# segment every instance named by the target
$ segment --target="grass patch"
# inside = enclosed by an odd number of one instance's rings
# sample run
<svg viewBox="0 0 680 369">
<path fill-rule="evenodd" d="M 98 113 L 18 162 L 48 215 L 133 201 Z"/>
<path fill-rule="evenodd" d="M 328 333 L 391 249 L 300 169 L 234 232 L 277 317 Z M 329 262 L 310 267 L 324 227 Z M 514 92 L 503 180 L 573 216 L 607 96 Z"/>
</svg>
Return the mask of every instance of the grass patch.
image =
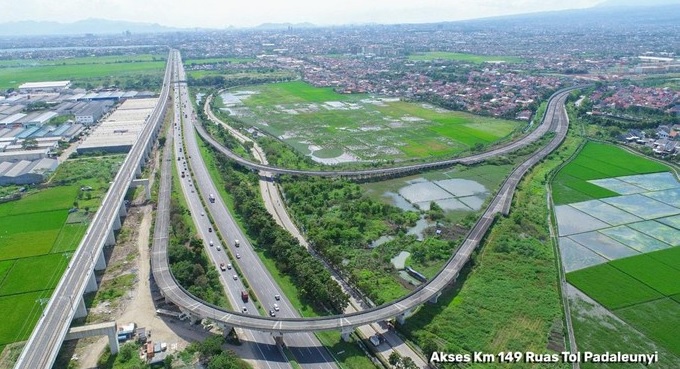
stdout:
<svg viewBox="0 0 680 369">
<path fill-rule="evenodd" d="M 138 55 L 118 55 L 98 56 L 52 59 L 18 59 L 0 60 L 0 68 L 25 67 L 48 66 L 77 65 L 86 64 L 101 64 L 120 63 L 143 62 L 165 60 L 168 55 L 162 54 L 140 54 Z"/>
<path fill-rule="evenodd" d="M 68 251 L 75 251 L 77 248 L 88 227 L 88 224 L 66 224 L 62 227 L 61 231 L 56 239 L 50 252 L 52 253 L 56 253 Z"/>
<path fill-rule="evenodd" d="M 300 81 L 291 82 L 248 86 L 247 90 L 258 92 L 243 100 L 244 107 L 236 119 L 240 125 L 254 126 L 274 136 L 285 136 L 284 141 L 303 155 L 308 155 L 310 144 L 322 148 L 314 155 L 325 158 L 338 156 L 343 151 L 365 160 L 404 160 L 416 158 L 427 158 L 457 155 L 478 145 L 486 145 L 508 136 L 520 127 L 517 122 L 440 109 L 430 105 L 382 99 L 364 94 L 342 94 L 334 92 L 331 88 L 317 88 Z"/>
<path fill-rule="evenodd" d="M 588 142 L 577 156 L 558 173 L 553 180 L 553 201 L 557 205 L 615 196 L 620 194 L 586 182 L 590 180 L 638 174 L 662 172 L 670 170 L 664 165 L 630 153 L 622 149 L 612 145 L 594 142 Z"/>
<path fill-rule="evenodd" d="M 0 324 L 0 344 L 6 344 L 26 340 L 29 336 L 34 326 L 43 310 L 42 302 L 46 303 L 53 290 L 46 290 L 7 296 L 0 296 L 0 312 L 3 318 L 3 324 Z"/>
<path fill-rule="evenodd" d="M 676 268 L 680 268 L 680 247 L 674 247 L 666 249 L 657 251 L 647 254 L 650 257 L 672 267 Z"/>
<path fill-rule="evenodd" d="M 6 261 L 0 261 L 0 285 L 1 287 L 3 283 L 6 275 L 9 271 L 15 262 L 14 260 L 8 260 Z"/>
<path fill-rule="evenodd" d="M 680 266 L 672 267 L 664 264 L 648 255 L 640 255 L 632 257 L 611 261 L 609 264 L 640 281 L 655 290 L 666 296 L 680 293 Z"/>
<path fill-rule="evenodd" d="M 124 274 L 111 279 L 103 281 L 95 295 L 91 306 L 95 307 L 99 304 L 106 301 L 112 301 L 123 296 L 127 292 L 131 289 L 137 276 L 133 274 Z"/>
<path fill-rule="evenodd" d="M 618 352 L 641 353 L 659 351 L 659 363 L 653 365 L 658 368 L 680 368 L 680 358 L 654 342 L 634 328 L 610 314 L 599 310 L 603 309 L 578 298 L 570 298 L 570 307 L 575 337 L 580 349 L 595 352 Z M 623 365 L 619 363 L 581 363 L 580 367 L 584 369 L 619 369 Z M 647 367 L 643 365 L 628 364 L 626 368 L 642 369 Z"/>
<path fill-rule="evenodd" d="M 45 290 L 54 288 L 57 284 L 70 259 L 71 253 L 63 254 L 51 254 L 17 260 L 12 268 L 6 276 L 0 288 L 0 295 L 16 294 L 35 291 Z"/>
<path fill-rule="evenodd" d="M 621 317 L 650 338 L 657 342 L 672 352 L 676 355 L 680 355 L 680 337 L 677 330 L 680 325 L 680 304 L 672 299 L 666 298 L 648 302 L 622 309 L 616 310 L 615 314 Z"/>
<path fill-rule="evenodd" d="M 662 294 L 654 290 L 645 284 L 607 263 L 569 273 L 566 275 L 567 281 L 609 309 L 616 309 L 656 299 L 663 298 Z"/>
<path fill-rule="evenodd" d="M 31 193 L 24 196 L 19 200 L 0 204 L 0 218 L 8 216 L 48 211 L 65 210 L 73 207 L 73 201 L 77 196 L 78 186 L 58 186 Z M 5 222 L 0 222 L 0 228 L 1 226 Z"/>
<path fill-rule="evenodd" d="M 165 61 L 146 61 L 142 62 L 116 63 L 67 64 L 65 65 L 40 65 L 31 67 L 23 66 L 0 68 L 0 89 L 15 88 L 21 84 L 27 82 L 59 80 L 79 80 L 91 78 L 114 77 L 119 77 L 133 73 L 142 73 L 161 74 L 165 67 Z"/>
<path fill-rule="evenodd" d="M 331 354 L 338 362 L 341 368 L 362 369 L 374 369 L 377 367 L 367 357 L 364 353 L 358 346 L 359 344 L 356 338 L 352 334 L 350 343 L 342 340 L 340 332 L 332 331 L 323 331 L 321 332 L 316 332 L 316 336 L 325 347 L 329 350 Z"/>
<path fill-rule="evenodd" d="M 509 63 L 518 63 L 524 61 L 521 58 L 513 56 L 492 56 L 450 52 L 436 51 L 432 52 L 417 53 L 409 55 L 408 59 L 416 61 L 427 61 L 439 59 L 440 60 L 451 60 L 467 62 L 476 64 L 480 64 L 486 62 L 490 62 L 503 61 Z"/>
</svg>

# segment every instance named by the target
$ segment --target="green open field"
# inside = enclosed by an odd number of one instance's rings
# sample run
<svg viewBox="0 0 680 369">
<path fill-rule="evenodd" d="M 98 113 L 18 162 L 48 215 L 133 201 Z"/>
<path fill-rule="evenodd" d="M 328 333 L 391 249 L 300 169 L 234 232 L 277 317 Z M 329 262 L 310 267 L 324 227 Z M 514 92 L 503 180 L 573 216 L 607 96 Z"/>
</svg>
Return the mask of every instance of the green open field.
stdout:
<svg viewBox="0 0 680 369">
<path fill-rule="evenodd" d="M 648 173 L 662 172 L 670 170 L 664 165 L 632 154 L 613 145 L 593 142 L 588 142 L 577 156 L 556 175 L 553 181 L 553 189 L 552 194 L 554 203 L 558 205 L 608 197 L 617 196 L 617 193 L 587 182 L 589 180 Z"/>
<path fill-rule="evenodd" d="M 78 186 L 62 186 L 50 188 L 47 190 L 27 194 L 19 201 L 14 201 L 6 203 L 0 205 L 0 217 L 54 210 L 67 209 L 73 207 L 73 201 L 78 190 Z"/>
<path fill-rule="evenodd" d="M 616 268 L 633 277 L 666 296 L 668 296 L 680 293 L 680 264 L 676 264 L 674 267 L 661 263 L 656 259 L 648 255 L 638 255 L 640 256 L 631 257 L 612 261 L 610 264 Z"/>
<path fill-rule="evenodd" d="M 504 61 L 508 63 L 517 63 L 522 62 L 521 58 L 513 56 L 496 56 L 478 55 L 462 53 L 436 51 L 434 52 L 417 53 L 408 56 L 409 60 L 420 61 L 426 61 L 438 59 L 447 60 L 452 60 L 468 62 L 478 64 L 486 62 Z"/>
<path fill-rule="evenodd" d="M 474 146 L 490 144 L 510 135 L 518 126 L 517 122 L 478 116 L 461 112 L 444 110 L 433 106 L 380 98 L 363 94 L 339 94 L 328 88 L 317 88 L 302 82 L 291 82 L 251 86 L 229 92 L 237 94 L 244 90 L 257 92 L 243 99 L 243 105 L 236 105 L 237 114 L 232 117 L 248 125 L 252 125 L 282 139 L 293 148 L 305 155 L 318 151 L 313 157 L 329 159 L 345 154 L 339 161 L 376 160 L 401 160 L 417 158 L 433 158 L 454 156 L 470 149 Z"/>
<path fill-rule="evenodd" d="M 615 311 L 616 316 L 617 315 L 652 339 L 660 344 L 675 354 L 680 356 L 680 336 L 678 333 L 678 327 L 680 327 L 680 303 L 669 298 L 664 298 L 621 309 Z"/>
<path fill-rule="evenodd" d="M 15 261 L 13 266 L 0 286 L 0 296 L 52 289 L 55 287 L 67 265 L 70 257 L 70 253 L 47 254 L 35 257 L 19 259 Z"/>
<path fill-rule="evenodd" d="M 87 230 L 88 224 L 78 223 L 80 224 L 64 224 L 50 251 L 52 253 L 56 253 L 68 251 L 75 251 L 82 238 Z"/>
<path fill-rule="evenodd" d="M 642 282 L 607 263 L 583 269 L 573 272 L 567 274 L 567 281 L 610 310 L 633 305 L 652 300 L 662 298 L 663 295 Z"/>
<path fill-rule="evenodd" d="M 162 75 L 165 65 L 165 55 L 140 54 L 136 55 L 107 56 L 97 57 L 85 57 L 66 59 L 32 60 L 18 59 L 0 61 L 0 89 L 14 88 L 25 82 L 29 82 L 53 80 L 70 80 L 74 82 L 104 78 L 118 78 L 129 75 Z"/>
<path fill-rule="evenodd" d="M 26 340 L 29 336 L 42 311 L 41 302 L 46 303 L 51 294 L 51 290 L 46 290 L 19 294 L 8 296 L 0 296 L 0 314 L 3 318 L 3 324 L 0 324 L 0 345 Z"/>
</svg>

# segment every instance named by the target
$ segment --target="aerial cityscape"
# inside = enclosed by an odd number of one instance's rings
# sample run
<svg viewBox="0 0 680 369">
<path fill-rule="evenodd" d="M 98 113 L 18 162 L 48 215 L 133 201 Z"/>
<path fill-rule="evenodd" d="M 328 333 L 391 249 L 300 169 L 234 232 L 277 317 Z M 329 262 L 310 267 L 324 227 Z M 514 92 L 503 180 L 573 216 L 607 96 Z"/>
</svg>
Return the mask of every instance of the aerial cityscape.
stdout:
<svg viewBox="0 0 680 369">
<path fill-rule="evenodd" d="M 321 5 L 303 0 L 246 3 L 104 0 L 97 2 L 27 0 L 10 3 L 0 16 L 0 316 L 0 369 L 263 368 L 423 369 L 428 368 L 680 368 L 680 2 L 622 0 L 439 2 L 383 1 Z"/>
</svg>

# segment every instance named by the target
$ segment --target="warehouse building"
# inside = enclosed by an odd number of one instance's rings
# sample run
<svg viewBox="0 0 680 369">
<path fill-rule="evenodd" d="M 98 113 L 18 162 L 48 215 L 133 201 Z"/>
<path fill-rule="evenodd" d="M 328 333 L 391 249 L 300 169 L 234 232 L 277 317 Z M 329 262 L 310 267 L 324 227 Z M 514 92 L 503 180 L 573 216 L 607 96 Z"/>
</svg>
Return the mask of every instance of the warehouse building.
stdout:
<svg viewBox="0 0 680 369">
<path fill-rule="evenodd" d="M 157 102 L 157 98 L 145 99 L 126 100 L 98 126 L 94 130 L 77 149 L 78 154 L 96 152 L 125 153 L 129 151 L 146 123 L 146 121 L 152 112 Z"/>
<path fill-rule="evenodd" d="M 0 185 L 16 184 L 20 185 L 42 183 L 47 179 L 50 173 L 54 172 L 58 166 L 58 160 L 49 158 L 42 158 L 44 159 L 32 160 L 34 161 L 23 160 L 16 162 L 0 162 Z"/>
<path fill-rule="evenodd" d="M 101 117 L 110 109 L 113 103 L 109 101 L 104 102 L 92 102 L 87 104 L 75 113 L 75 121 L 80 124 L 87 125 L 92 125 L 98 122 Z"/>
<path fill-rule="evenodd" d="M 45 81 L 43 82 L 30 82 L 22 84 L 18 88 L 20 92 L 25 93 L 48 92 L 59 92 L 64 90 L 70 87 L 71 81 Z"/>
<path fill-rule="evenodd" d="M 21 160 L 30 161 L 37 160 L 47 158 L 49 153 L 49 149 L 42 149 L 38 150 L 24 150 L 9 152 L 0 152 L 0 162 L 8 161 L 10 162 L 23 161 Z"/>
<path fill-rule="evenodd" d="M 20 113 L 16 113 L 0 120 L 0 126 L 14 126 L 19 124 L 20 125 L 21 124 L 16 122 L 23 118 L 28 114 Z"/>
</svg>

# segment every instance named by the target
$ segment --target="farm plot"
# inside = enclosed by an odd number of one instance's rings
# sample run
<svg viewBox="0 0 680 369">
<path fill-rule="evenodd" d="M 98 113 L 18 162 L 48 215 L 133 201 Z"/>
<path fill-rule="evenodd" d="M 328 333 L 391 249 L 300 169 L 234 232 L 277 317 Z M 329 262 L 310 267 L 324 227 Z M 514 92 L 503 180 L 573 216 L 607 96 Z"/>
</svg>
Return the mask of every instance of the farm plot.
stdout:
<svg viewBox="0 0 680 369">
<path fill-rule="evenodd" d="M 51 188 L 23 196 L 21 200 L 4 203 L 0 205 L 0 217 L 12 215 L 16 215 L 71 208 L 78 190 L 78 186 L 60 186 Z"/>
<path fill-rule="evenodd" d="M 0 313 L 3 318 L 3 324 L 0 324 L 0 345 L 26 340 L 29 336 L 42 311 L 42 304 L 47 302 L 51 294 L 51 291 L 41 291 L 4 296 L 0 296 Z"/>
<path fill-rule="evenodd" d="M 568 282 L 604 306 L 611 310 L 637 304 L 644 302 L 662 298 L 662 294 L 636 279 L 609 264 L 598 265 L 566 274 Z"/>
<path fill-rule="evenodd" d="M 0 256 L 0 260 L 5 260 L 38 255 L 48 253 L 57 237 L 67 216 L 66 210 L 51 211 L 0 217 Z"/>
<path fill-rule="evenodd" d="M 639 255 L 639 256 L 612 261 L 610 264 L 614 267 L 633 277 L 666 296 L 669 296 L 680 293 L 680 266 L 673 267 L 662 263 L 649 255 Z"/>
<path fill-rule="evenodd" d="M 638 193 L 648 189 L 642 187 L 643 183 L 633 177 L 628 177 L 629 181 L 623 181 L 620 177 L 615 181 L 610 180 L 602 182 L 592 181 L 615 177 L 630 176 L 650 173 L 667 172 L 668 168 L 663 165 L 632 154 L 615 146 L 601 143 L 588 142 L 574 160 L 565 166 L 555 177 L 553 184 L 553 201 L 557 204 L 564 204 L 594 199 L 610 197 L 622 194 Z M 668 176 L 660 176 L 661 181 L 668 181 Z M 653 178 L 648 181 L 660 180 L 658 178 Z M 608 182 L 611 186 L 607 187 Z"/>
<path fill-rule="evenodd" d="M 680 335 L 678 335 L 678 327 L 680 327 L 680 303 L 670 298 L 664 298 L 621 309 L 615 311 L 616 314 L 652 339 L 666 348 L 675 354 L 680 356 Z"/>
<path fill-rule="evenodd" d="M 0 296 L 52 289 L 55 287 L 67 265 L 71 255 L 70 253 L 58 254 L 49 254 L 35 257 L 19 259 L 15 261 L 13 266 L 0 285 Z"/>
<path fill-rule="evenodd" d="M 518 126 L 516 122 L 472 115 L 467 113 L 444 110 L 430 105 L 404 102 L 395 99 L 379 98 L 366 95 L 349 95 L 335 93 L 331 88 L 316 88 L 301 82 L 289 82 L 248 87 L 249 91 L 234 90 L 222 95 L 226 110 L 243 123 L 254 126 L 281 139 L 300 152 L 320 162 L 329 163 L 347 161 L 400 160 L 457 155 L 479 144 L 484 145 L 490 144 L 510 135 Z"/>
</svg>

